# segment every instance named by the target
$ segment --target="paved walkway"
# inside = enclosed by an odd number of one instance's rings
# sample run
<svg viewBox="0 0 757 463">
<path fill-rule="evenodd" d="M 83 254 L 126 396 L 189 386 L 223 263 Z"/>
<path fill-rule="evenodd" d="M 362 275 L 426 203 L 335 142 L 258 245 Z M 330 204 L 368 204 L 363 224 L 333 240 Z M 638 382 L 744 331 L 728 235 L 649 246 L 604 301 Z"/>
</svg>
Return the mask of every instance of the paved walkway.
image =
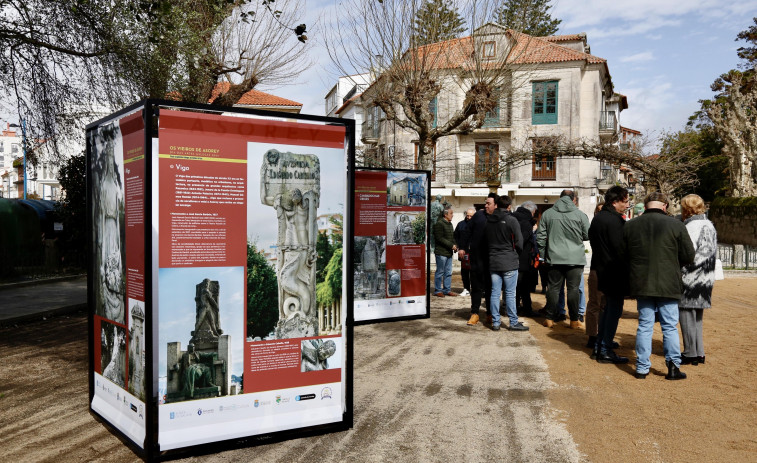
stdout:
<svg viewBox="0 0 757 463">
<path fill-rule="evenodd" d="M 85 275 L 79 277 L 15 284 L 0 285 L 0 327 L 46 317 L 52 315 L 58 315 L 87 309 L 87 280 Z"/>
</svg>

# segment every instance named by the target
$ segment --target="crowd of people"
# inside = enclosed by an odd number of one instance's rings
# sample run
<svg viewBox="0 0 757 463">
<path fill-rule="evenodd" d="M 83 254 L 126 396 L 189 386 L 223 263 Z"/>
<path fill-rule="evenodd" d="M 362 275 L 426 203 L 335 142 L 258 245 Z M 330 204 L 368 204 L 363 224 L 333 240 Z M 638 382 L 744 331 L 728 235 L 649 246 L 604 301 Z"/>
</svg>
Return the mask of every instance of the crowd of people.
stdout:
<svg viewBox="0 0 757 463">
<path fill-rule="evenodd" d="M 701 197 L 691 194 L 681 200 L 681 217 L 668 215 L 669 199 L 662 192 L 651 192 L 632 220 L 626 218 L 630 208 L 629 191 L 619 185 L 608 189 L 592 220 L 577 207 L 577 198 L 573 190 L 564 190 L 555 204 L 539 216 L 536 204 L 527 200 L 514 211 L 510 197 L 490 193 L 482 210 L 468 209 L 454 231 L 452 225 L 453 210 L 448 205 L 434 225 L 436 267 L 434 293 L 435 297 L 470 296 L 470 317 L 466 324 L 473 326 L 480 323 L 482 300 L 486 314 L 485 325 L 498 332 L 503 325 L 500 308 L 502 302 L 510 331 L 528 331 L 528 327 L 518 317 L 544 317 L 544 327 L 552 328 L 560 321 L 568 319 L 570 328 L 585 330 L 591 358 L 600 363 L 627 364 L 630 359 L 617 354 L 618 343 L 614 340 L 626 299 L 636 299 L 638 314 L 638 327 L 636 337 L 636 378 L 645 380 L 651 366 L 653 324 L 658 320 L 662 331 L 667 380 L 678 380 L 687 378 L 680 365 L 696 365 L 705 363 L 702 322 L 703 310 L 710 307 L 717 253 L 716 227 L 705 217 L 705 204 Z M 455 257 L 460 260 L 464 291 L 458 295 L 451 290 L 452 262 Z M 542 288 L 546 288 L 546 304 L 541 311 L 535 313 L 530 294 L 535 291 L 537 278 L 541 278 Z M 590 242 L 592 255 L 588 277 L 588 301 L 583 291 L 586 257 L 585 240 Z M 683 352 L 678 334 L 679 320 L 683 339 Z"/>
</svg>

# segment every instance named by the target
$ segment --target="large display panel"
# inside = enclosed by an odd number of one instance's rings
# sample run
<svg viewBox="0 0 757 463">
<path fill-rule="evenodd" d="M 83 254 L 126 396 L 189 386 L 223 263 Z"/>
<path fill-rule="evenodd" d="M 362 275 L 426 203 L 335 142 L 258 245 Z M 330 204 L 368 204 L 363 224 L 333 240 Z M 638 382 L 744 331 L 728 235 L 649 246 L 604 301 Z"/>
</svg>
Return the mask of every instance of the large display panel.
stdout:
<svg viewBox="0 0 757 463">
<path fill-rule="evenodd" d="M 430 199 L 430 171 L 373 169 L 361 168 L 356 171 L 355 178 L 354 203 L 355 207 L 353 260 L 354 266 L 354 315 L 356 324 L 404 319 L 430 317 L 429 285 L 428 220 L 428 206 Z"/>
<path fill-rule="evenodd" d="M 285 439 L 302 431 L 321 432 L 346 429 L 352 426 L 352 279 L 351 246 L 353 121 L 247 110 L 147 101 L 138 109 L 88 126 L 93 257 L 90 276 L 92 377 L 91 383 L 92 411 L 150 456 L 195 446 L 233 440 L 235 446 L 249 437 Z"/>
<path fill-rule="evenodd" d="M 92 365 L 90 382 L 95 388 L 90 394 L 91 408 L 123 433 L 140 448 L 144 448 L 146 425 L 145 328 L 149 322 L 145 317 L 145 188 L 145 136 L 143 111 L 139 109 L 102 122 L 88 132 L 89 215 L 91 248 L 89 279 L 89 306 L 93 314 L 90 318 L 91 336 L 90 360 Z"/>
</svg>

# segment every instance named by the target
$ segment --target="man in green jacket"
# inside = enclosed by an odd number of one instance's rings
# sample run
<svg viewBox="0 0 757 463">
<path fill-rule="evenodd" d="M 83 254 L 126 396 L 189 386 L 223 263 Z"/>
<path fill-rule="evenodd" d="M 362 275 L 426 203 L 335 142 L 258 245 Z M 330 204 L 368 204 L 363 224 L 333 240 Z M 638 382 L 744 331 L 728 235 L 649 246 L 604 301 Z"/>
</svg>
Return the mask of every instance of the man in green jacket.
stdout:
<svg viewBox="0 0 757 463">
<path fill-rule="evenodd" d="M 435 295 L 440 297 L 449 296 L 457 296 L 457 294 L 451 291 L 451 281 L 453 257 L 453 253 L 457 252 L 457 248 L 454 238 L 454 232 L 451 222 L 453 215 L 453 210 L 450 208 L 445 208 L 442 215 L 433 226 L 435 241 L 435 246 L 434 250 L 436 263 L 435 280 Z"/>
<path fill-rule="evenodd" d="M 637 299 L 638 321 L 636 344 L 636 378 L 645 379 L 651 367 L 650 360 L 655 313 L 659 313 L 659 319 L 663 337 L 663 348 L 668 372 L 665 379 L 672 380 L 684 379 L 687 375 L 679 370 L 681 358 L 679 338 L 677 328 L 679 312 L 678 303 L 683 292 L 681 267 L 692 262 L 695 256 L 695 251 L 684 223 L 667 215 L 668 200 L 666 195 L 660 192 L 652 192 L 645 200 L 645 210 L 644 214 L 628 222 L 623 229 L 622 255 L 629 263 L 629 276 L 630 294 Z"/>
<path fill-rule="evenodd" d="M 585 213 L 579 210 L 574 202 L 575 194 L 572 190 L 563 190 L 559 199 L 554 206 L 543 213 L 537 231 L 537 245 L 541 254 L 549 266 L 548 275 L 547 301 L 545 308 L 547 313 L 544 326 L 551 328 L 554 324 L 556 308 L 560 289 L 567 283 L 567 302 L 571 324 L 571 328 L 578 329 L 582 327 L 578 319 L 579 293 L 578 289 L 586 262 L 585 249 L 583 242 L 588 239 L 589 220 Z"/>
</svg>

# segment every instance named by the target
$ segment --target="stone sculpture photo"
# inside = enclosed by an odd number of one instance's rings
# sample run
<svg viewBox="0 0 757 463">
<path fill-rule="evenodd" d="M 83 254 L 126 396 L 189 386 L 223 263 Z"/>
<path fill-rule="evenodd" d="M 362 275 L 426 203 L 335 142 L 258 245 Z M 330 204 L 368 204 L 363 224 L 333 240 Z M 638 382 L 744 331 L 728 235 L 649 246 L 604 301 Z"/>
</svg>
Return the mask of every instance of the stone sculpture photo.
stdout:
<svg viewBox="0 0 757 463">
<path fill-rule="evenodd" d="M 301 344 L 301 372 L 317 371 L 324 370 L 335 367 L 328 364 L 328 359 L 334 355 L 336 351 L 336 343 L 332 340 L 313 339 L 315 340 L 304 340 Z"/>
<path fill-rule="evenodd" d="M 128 389 L 131 394 L 145 402 L 145 378 L 144 374 L 145 366 L 145 349 L 144 326 L 145 317 L 144 310 L 144 304 L 140 301 L 130 300 L 131 306 L 129 324 L 129 376 Z"/>
<path fill-rule="evenodd" d="M 279 319 L 275 328 L 275 335 L 277 339 L 317 336 L 319 331 L 316 295 L 316 262 L 317 214 L 320 198 L 320 161 L 315 155 L 280 152 L 272 148 L 266 152 L 261 168 L 260 195 L 261 203 L 273 207 L 278 225 L 276 271 L 278 283 Z"/>
<path fill-rule="evenodd" d="M 387 236 L 390 241 L 389 245 L 421 244 L 416 242 L 413 224 L 417 217 L 422 214 L 421 212 L 389 211 L 387 214 Z"/>
<path fill-rule="evenodd" d="M 117 385 L 123 388 L 125 386 L 126 370 L 126 334 L 125 329 L 119 326 L 103 321 L 101 324 L 101 353 L 100 358 L 102 375 Z"/>
<path fill-rule="evenodd" d="M 356 236 L 354 254 L 355 259 L 354 272 L 354 285 L 355 289 L 354 294 L 355 299 L 363 300 L 383 298 L 386 285 L 385 274 L 386 261 L 385 246 L 386 238 L 381 236 Z"/>
<path fill-rule="evenodd" d="M 96 305 L 95 312 L 103 317 L 121 324 L 125 323 L 124 297 L 125 293 L 124 271 L 123 238 L 121 231 L 124 211 L 124 187 L 122 179 L 122 155 L 119 151 L 120 130 L 117 123 L 103 125 L 96 131 L 91 132 L 92 160 L 92 185 L 96 186 L 93 192 L 93 243 L 95 263 L 95 293 Z"/>
<path fill-rule="evenodd" d="M 231 337 L 222 333 L 219 309 L 219 298 L 220 286 L 218 282 L 206 278 L 195 287 L 195 322 L 187 350 L 182 352 L 180 342 L 169 342 L 167 346 L 167 386 L 166 403 L 216 397 L 237 394 L 236 387 L 231 385 Z"/>
<path fill-rule="evenodd" d="M 387 282 L 388 280 L 387 289 L 387 296 L 394 297 L 401 295 L 401 270 L 393 269 L 387 272 Z"/>
</svg>

